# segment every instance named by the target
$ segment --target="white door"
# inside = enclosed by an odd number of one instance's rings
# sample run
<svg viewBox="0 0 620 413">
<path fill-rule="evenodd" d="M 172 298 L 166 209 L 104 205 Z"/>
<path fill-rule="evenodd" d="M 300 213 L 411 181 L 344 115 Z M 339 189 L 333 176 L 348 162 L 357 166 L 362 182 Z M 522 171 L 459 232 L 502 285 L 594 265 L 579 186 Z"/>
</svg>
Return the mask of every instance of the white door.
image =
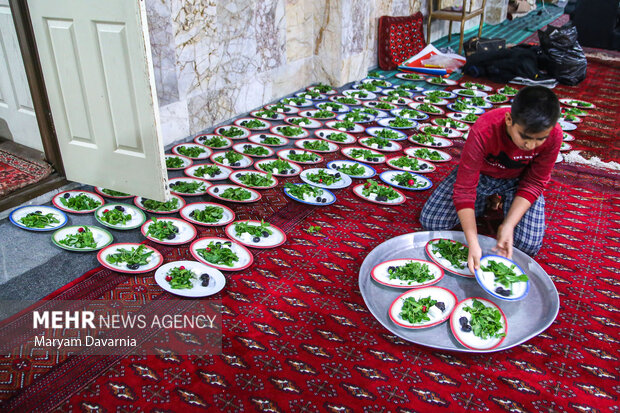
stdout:
<svg viewBox="0 0 620 413">
<path fill-rule="evenodd" d="M 95 185 L 163 201 L 169 194 L 160 130 L 144 0 L 29 0 L 28 4 L 53 119 L 67 179 L 87 184 Z"/>
<path fill-rule="evenodd" d="M 11 138 L 15 142 L 37 150 L 44 151 L 27 79 L 8 0 L 0 0 L 0 137 Z"/>
</svg>

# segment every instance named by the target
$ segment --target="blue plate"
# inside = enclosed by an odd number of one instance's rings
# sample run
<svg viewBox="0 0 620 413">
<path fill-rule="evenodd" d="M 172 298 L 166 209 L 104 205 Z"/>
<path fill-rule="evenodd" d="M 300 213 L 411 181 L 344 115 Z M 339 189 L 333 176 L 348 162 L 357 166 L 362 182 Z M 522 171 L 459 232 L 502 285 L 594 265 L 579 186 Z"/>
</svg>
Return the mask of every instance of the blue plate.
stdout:
<svg viewBox="0 0 620 413">
<path fill-rule="evenodd" d="M 398 175 L 406 172 L 402 171 L 388 170 L 380 174 L 379 177 L 382 181 L 392 186 L 403 189 L 408 190 L 414 191 L 418 191 L 430 189 L 433 185 L 431 180 L 417 173 L 409 172 L 412 176 L 413 175 L 416 181 L 423 181 L 427 184 L 423 187 L 413 188 L 397 184 L 391 181 L 391 179 L 394 175 Z"/>
<path fill-rule="evenodd" d="M 50 206 L 34 205 L 29 205 L 17 208 L 10 213 L 9 218 L 10 222 L 11 222 L 18 227 L 27 230 L 41 232 L 56 230 L 66 225 L 68 220 L 67 215 L 59 209 Z M 31 228 L 19 222 L 20 219 L 29 214 L 36 211 L 41 211 L 42 214 L 52 213 L 60 222 L 51 225 L 45 228 Z"/>
<path fill-rule="evenodd" d="M 387 129 L 392 131 L 400 136 L 400 138 L 396 139 L 391 139 L 389 140 L 400 141 L 405 140 L 407 139 L 407 135 L 401 131 L 386 127 L 368 127 L 370 128 L 366 128 L 366 133 L 372 136 L 378 137 L 377 133 L 381 130 L 383 130 Z"/>
<path fill-rule="evenodd" d="M 356 164 L 360 165 L 366 169 L 367 173 L 361 176 L 357 176 L 349 175 L 353 178 L 360 179 L 366 179 L 372 177 L 376 174 L 376 170 L 370 166 L 366 164 L 359 162 L 351 160 L 335 160 L 327 163 L 325 167 L 332 169 L 336 169 L 336 165 L 343 165 L 347 164 L 349 165 Z"/>
<path fill-rule="evenodd" d="M 498 299 L 508 301 L 515 301 L 523 299 L 528 294 L 530 286 L 530 282 L 519 282 L 514 284 L 521 284 L 525 283 L 526 286 L 520 285 L 517 292 L 509 296 L 502 296 L 495 291 L 498 285 L 489 286 L 489 283 L 484 281 L 481 269 L 479 270 L 475 270 L 475 277 L 479 285 L 489 294 Z M 496 255 L 485 255 L 480 260 L 481 267 L 486 265 L 489 260 L 500 262 L 508 266 L 515 265 L 514 272 L 518 274 L 521 273 L 525 273 L 517 263 L 504 257 Z"/>
<path fill-rule="evenodd" d="M 323 203 L 319 202 L 311 201 L 307 201 L 297 198 L 290 194 L 286 188 L 284 188 L 284 193 L 290 198 L 298 202 L 310 205 L 320 206 L 324 206 L 329 205 L 335 202 L 336 198 L 334 194 L 330 191 L 326 189 L 322 188 L 314 187 L 322 190 L 324 192 L 320 196 L 327 199 L 327 201 Z M 294 185 L 305 185 L 307 184 L 301 183 L 294 183 Z"/>
</svg>

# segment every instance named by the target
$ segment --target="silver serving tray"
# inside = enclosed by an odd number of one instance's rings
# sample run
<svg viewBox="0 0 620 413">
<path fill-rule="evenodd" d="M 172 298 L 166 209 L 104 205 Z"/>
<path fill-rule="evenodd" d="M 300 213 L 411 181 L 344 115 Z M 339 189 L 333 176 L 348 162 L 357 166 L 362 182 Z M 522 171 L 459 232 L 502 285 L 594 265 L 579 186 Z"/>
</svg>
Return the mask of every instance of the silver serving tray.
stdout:
<svg viewBox="0 0 620 413">
<path fill-rule="evenodd" d="M 406 290 L 399 288 L 393 288 L 376 283 L 370 276 L 372 269 L 378 264 L 391 259 L 406 258 L 429 259 L 425 252 L 426 242 L 436 238 L 447 238 L 466 243 L 463 232 L 451 231 L 429 231 L 406 234 L 396 237 L 384 242 L 371 251 L 362 264 L 359 276 L 359 287 L 365 302 L 370 311 L 379 322 L 392 333 L 410 342 L 437 349 L 473 353 L 480 353 L 500 351 L 519 345 L 536 336 L 548 328 L 555 319 L 559 310 L 559 295 L 550 277 L 533 259 L 521 251 L 514 249 L 512 259 L 528 274 L 530 281 L 530 291 L 524 299 L 513 302 L 499 300 L 487 293 L 480 287 L 475 278 L 467 278 L 453 274 L 447 271 L 443 279 L 435 285 L 447 288 L 455 294 L 459 302 L 468 297 L 481 297 L 492 301 L 498 305 L 506 315 L 508 322 L 506 339 L 498 347 L 490 350 L 472 350 L 461 345 L 454 337 L 450 329 L 449 320 L 435 327 L 413 330 L 401 327 L 393 323 L 388 316 L 388 310 L 393 301 Z M 491 248 L 496 245 L 496 239 L 479 235 L 479 240 L 483 255 L 492 254 Z"/>
</svg>

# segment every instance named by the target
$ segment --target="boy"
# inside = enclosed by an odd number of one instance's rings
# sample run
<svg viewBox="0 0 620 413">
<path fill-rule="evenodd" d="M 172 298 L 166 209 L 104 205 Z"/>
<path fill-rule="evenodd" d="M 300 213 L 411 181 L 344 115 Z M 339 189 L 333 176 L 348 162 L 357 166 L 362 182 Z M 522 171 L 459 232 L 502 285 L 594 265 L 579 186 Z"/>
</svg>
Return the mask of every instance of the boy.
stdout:
<svg viewBox="0 0 620 413">
<path fill-rule="evenodd" d="M 560 113 L 559 101 L 552 91 L 542 86 L 524 87 L 516 96 L 510 108 L 499 108 L 483 114 L 471 128 L 458 166 L 439 184 L 422 209 L 420 220 L 423 227 L 428 230 L 451 230 L 460 220 L 469 248 L 468 267 L 471 272 L 480 268 L 481 249 L 477 237 L 476 217 L 484 213 L 487 197 L 497 194 L 502 195 L 504 219 L 498 230 L 497 244 L 492 251 L 511 259 L 513 245 L 528 254 L 534 256 L 541 247 L 545 229 L 544 200 L 542 193 L 548 181 L 559 152 L 563 135 L 561 129 L 557 123 Z"/>
</svg>

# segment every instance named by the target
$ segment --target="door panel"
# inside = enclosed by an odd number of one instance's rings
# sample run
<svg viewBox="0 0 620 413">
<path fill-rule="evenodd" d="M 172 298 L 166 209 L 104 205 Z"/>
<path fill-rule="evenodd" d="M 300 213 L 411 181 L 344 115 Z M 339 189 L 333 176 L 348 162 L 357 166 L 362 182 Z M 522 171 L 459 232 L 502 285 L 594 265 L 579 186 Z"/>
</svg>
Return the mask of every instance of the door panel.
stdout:
<svg viewBox="0 0 620 413">
<path fill-rule="evenodd" d="M 28 4 L 47 91 L 67 179 L 161 200 L 168 198 L 167 179 L 161 139 L 146 20 L 143 1 L 108 0 L 104 2 L 91 0 L 29 0 Z"/>
</svg>

